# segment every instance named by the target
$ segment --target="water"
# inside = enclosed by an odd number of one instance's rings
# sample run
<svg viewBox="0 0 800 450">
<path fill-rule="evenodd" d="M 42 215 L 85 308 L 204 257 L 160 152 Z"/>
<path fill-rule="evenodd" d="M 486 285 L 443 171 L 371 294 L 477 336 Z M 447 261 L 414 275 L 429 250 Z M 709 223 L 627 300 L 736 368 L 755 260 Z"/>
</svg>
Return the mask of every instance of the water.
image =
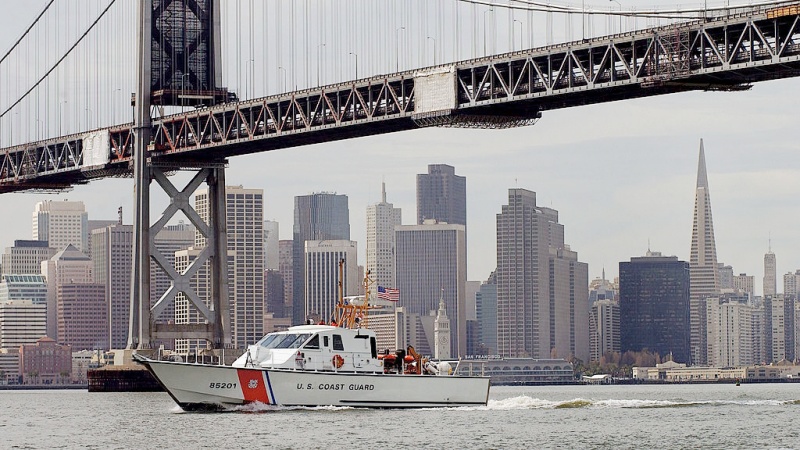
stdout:
<svg viewBox="0 0 800 450">
<path fill-rule="evenodd" d="M 0 391 L 0 448 L 26 449 L 77 448 L 104 449 L 150 448 L 345 448 L 350 449 L 373 448 L 607 448 L 611 449 L 644 448 L 800 448 L 800 384 L 766 384 L 734 386 L 728 385 L 680 385 L 505 387 L 491 388 L 489 406 L 441 409 L 383 410 L 332 407 L 304 408 L 245 407 L 230 413 L 183 413 L 165 393 L 90 393 L 83 391 Z"/>
</svg>

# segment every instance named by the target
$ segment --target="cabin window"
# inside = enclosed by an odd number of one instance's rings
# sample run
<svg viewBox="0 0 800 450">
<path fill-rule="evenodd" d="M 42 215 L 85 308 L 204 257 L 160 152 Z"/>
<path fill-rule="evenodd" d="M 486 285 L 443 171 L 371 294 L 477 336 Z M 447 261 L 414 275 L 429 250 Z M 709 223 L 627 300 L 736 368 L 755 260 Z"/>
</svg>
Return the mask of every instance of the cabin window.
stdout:
<svg viewBox="0 0 800 450">
<path fill-rule="evenodd" d="M 328 348 L 329 346 L 329 336 L 323 336 L 323 339 L 324 347 Z"/>
<path fill-rule="evenodd" d="M 370 343 L 372 358 L 377 359 L 378 355 L 377 354 L 377 347 L 376 338 L 374 337 L 370 337 Z"/>
<path fill-rule="evenodd" d="M 314 335 L 304 346 L 305 349 L 318 349 L 320 348 L 319 343 L 319 335 Z"/>
<path fill-rule="evenodd" d="M 333 336 L 333 350 L 336 351 L 343 351 L 344 349 L 343 343 L 341 335 L 335 334 Z"/>
</svg>

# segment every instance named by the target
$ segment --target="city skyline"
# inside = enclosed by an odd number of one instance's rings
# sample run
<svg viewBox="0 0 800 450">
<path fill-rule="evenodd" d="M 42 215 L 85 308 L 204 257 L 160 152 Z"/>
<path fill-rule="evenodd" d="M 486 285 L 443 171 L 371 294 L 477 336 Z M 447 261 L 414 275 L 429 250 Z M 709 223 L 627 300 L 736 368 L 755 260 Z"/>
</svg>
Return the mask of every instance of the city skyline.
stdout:
<svg viewBox="0 0 800 450">
<path fill-rule="evenodd" d="M 229 183 L 265 189 L 265 218 L 283 222 L 280 239 L 290 239 L 293 197 L 325 190 L 349 195 L 353 240 L 365 243 L 366 227 L 361 218 L 367 205 L 380 201 L 380 184 L 384 179 L 393 204 L 406 211 L 406 225 L 415 214 L 415 176 L 431 164 L 449 164 L 469 180 L 467 191 L 469 234 L 487 239 L 468 239 L 468 280 L 485 280 L 494 268 L 494 219 L 512 186 L 536 191 L 543 205 L 557 205 L 568 231 L 567 240 L 581 250 L 582 259 L 589 264 L 589 279 L 599 276 L 604 267 L 610 280 L 617 276 L 617 263 L 645 253 L 649 239 L 651 248 L 688 261 L 698 140 L 704 137 L 710 181 L 714 191 L 714 213 L 718 260 L 734 267 L 734 272 L 756 276 L 756 295 L 762 293 L 763 259 L 771 235 L 778 277 L 800 268 L 800 237 L 791 221 L 782 220 L 795 205 L 800 186 L 800 161 L 793 132 L 794 102 L 790 95 L 800 80 L 786 79 L 755 84 L 750 91 L 731 93 L 692 92 L 543 112 L 543 118 L 533 127 L 505 130 L 423 129 L 231 158 L 227 175 Z M 85 202 L 94 219 L 115 219 L 117 208 L 122 205 L 125 223 L 132 223 L 133 185 L 130 179 L 109 179 L 90 183 L 61 195 L 9 194 L 0 197 L 1 210 L 30 212 L 37 201 L 67 199 Z M 29 5 L 12 5 L 1 20 L 3 42 L 13 42 L 27 23 Z M 30 239 L 29 223 L 12 219 L 3 228 L 2 248 L 12 246 L 14 239 Z M 153 194 L 155 216 L 168 202 L 163 196 Z M 230 89 L 243 91 L 232 79 Z"/>
</svg>

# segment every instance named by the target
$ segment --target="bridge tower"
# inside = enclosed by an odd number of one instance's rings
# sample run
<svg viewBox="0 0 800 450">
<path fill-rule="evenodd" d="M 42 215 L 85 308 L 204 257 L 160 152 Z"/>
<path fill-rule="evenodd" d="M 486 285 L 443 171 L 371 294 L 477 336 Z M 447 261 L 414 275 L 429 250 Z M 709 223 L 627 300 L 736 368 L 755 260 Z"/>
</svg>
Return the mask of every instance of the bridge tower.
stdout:
<svg viewBox="0 0 800 450">
<path fill-rule="evenodd" d="M 156 341 L 166 339 L 206 339 L 216 348 L 231 347 L 231 339 L 228 291 L 225 186 L 225 168 L 228 162 L 223 158 L 201 159 L 167 155 L 152 142 L 152 112 L 163 113 L 163 106 L 207 106 L 226 101 L 230 94 L 221 86 L 219 0 L 138 0 L 138 77 L 135 98 L 135 144 L 133 156 L 133 172 L 135 196 L 133 267 L 131 278 L 130 321 L 128 349 L 150 349 Z M 182 211 L 207 240 L 207 245 L 187 269 L 179 274 L 154 245 L 153 238 L 178 211 Z M 178 292 L 183 293 L 199 312 L 205 324 L 165 324 L 156 322 L 159 314 L 172 304 Z M 169 289 L 155 303 L 150 300 L 150 259 L 160 266 L 172 281 Z M 170 204 L 154 224 L 150 219 L 150 185 L 154 179 L 170 199 Z M 190 196 L 204 181 L 208 186 L 210 202 L 210 223 L 205 223 L 190 204 Z M 191 278 L 207 261 L 209 265 L 211 302 L 208 306 L 196 293 L 189 282 Z M 167 173 L 179 170 L 190 170 L 197 173 L 183 189 L 176 188 L 167 177 Z"/>
</svg>

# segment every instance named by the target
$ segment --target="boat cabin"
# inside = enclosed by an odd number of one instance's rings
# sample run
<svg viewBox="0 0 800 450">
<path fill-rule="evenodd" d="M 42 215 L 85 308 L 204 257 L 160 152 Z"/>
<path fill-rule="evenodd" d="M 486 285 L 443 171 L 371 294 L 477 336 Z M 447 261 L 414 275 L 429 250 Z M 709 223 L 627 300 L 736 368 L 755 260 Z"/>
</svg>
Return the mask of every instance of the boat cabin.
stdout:
<svg viewBox="0 0 800 450">
<path fill-rule="evenodd" d="M 278 332 L 268 334 L 255 344 L 248 347 L 248 350 L 233 363 L 233 367 L 249 367 L 317 371 L 375 372 L 384 372 L 383 362 L 378 356 L 376 337 L 374 331 L 367 329 L 354 329 L 324 325 L 303 325 L 290 328 L 286 331 Z"/>
</svg>

